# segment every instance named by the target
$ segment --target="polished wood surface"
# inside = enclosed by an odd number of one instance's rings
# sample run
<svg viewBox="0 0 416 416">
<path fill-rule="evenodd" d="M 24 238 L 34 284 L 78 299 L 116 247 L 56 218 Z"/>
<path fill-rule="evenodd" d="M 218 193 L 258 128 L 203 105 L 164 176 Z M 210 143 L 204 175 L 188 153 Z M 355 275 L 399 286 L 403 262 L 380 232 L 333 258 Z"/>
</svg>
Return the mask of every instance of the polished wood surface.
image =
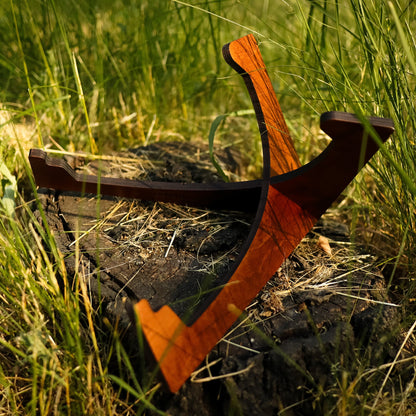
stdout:
<svg viewBox="0 0 416 416">
<path fill-rule="evenodd" d="M 152 181 L 127 180 L 119 178 L 101 177 L 90 175 L 84 175 L 76 172 L 62 159 L 49 157 L 45 151 L 38 149 L 30 149 L 29 160 L 37 185 L 42 187 L 67 191 L 96 194 L 98 189 L 102 195 L 106 195 L 137 199 L 176 203 L 183 205 L 216 209 L 234 210 L 248 212 L 256 212 L 261 191 L 262 181 L 258 180 L 229 183 L 220 182 L 209 184 L 187 183 L 175 183 Z"/>
<path fill-rule="evenodd" d="M 136 304 L 135 308 L 141 327 L 162 371 L 171 391 L 177 391 L 208 353 L 222 337 L 265 284 L 271 278 L 283 261 L 290 254 L 313 225 L 316 219 L 271 186 L 260 223 L 257 227 L 252 242 L 226 285 L 192 325 L 188 326 L 167 306 L 162 307 L 159 311 L 153 312 L 147 300 L 142 300 Z"/>
<path fill-rule="evenodd" d="M 334 136 L 334 140 L 320 156 L 305 166 L 299 168 L 299 162 L 279 105 L 276 99 L 253 37 L 249 35 L 225 46 L 223 50 L 226 61 L 244 77 L 254 105 L 263 143 L 264 167 L 263 188 L 256 217 L 249 236 L 232 273 L 222 290 L 212 296 L 199 310 L 191 323 L 186 324 L 167 305 L 154 313 L 147 301 L 143 299 L 135 305 L 135 310 L 142 329 L 171 391 L 176 392 L 234 322 L 312 227 L 318 218 L 330 205 L 377 150 L 377 145 L 370 139 L 366 141 L 363 127 L 358 118 L 350 114 L 333 112 L 324 114 L 321 119 L 321 127 Z M 384 142 L 393 131 L 392 121 L 372 117 L 371 123 Z"/>
<path fill-rule="evenodd" d="M 300 166 L 299 158 L 294 148 L 292 140 L 282 112 L 255 38 L 251 34 L 227 44 L 223 48 L 223 54 L 225 61 L 243 77 L 250 95 L 256 115 L 263 146 L 264 170 L 265 177 L 282 174 L 294 170 Z M 268 170 L 270 165 L 270 173 Z"/>
<path fill-rule="evenodd" d="M 264 170 L 262 179 L 231 184 L 220 183 L 210 184 L 174 184 L 151 182 L 129 181 L 111 178 L 100 178 L 100 192 L 114 195 L 228 209 L 255 210 L 256 215 L 249 234 L 231 273 L 224 277 L 221 287 L 199 306 L 192 316 L 178 317 L 169 306 L 164 306 L 156 312 L 152 310 L 147 300 L 143 299 L 134 306 L 135 315 L 171 391 L 176 392 L 230 327 L 319 218 L 378 149 L 376 143 L 369 137 L 359 119 L 351 114 L 335 112 L 324 113 L 321 118 L 321 128 L 334 139 L 323 153 L 305 166 L 300 166 L 298 158 L 256 42 L 251 34 L 224 46 L 223 53 L 226 60 L 244 79 L 254 106 L 262 140 Z M 98 181 L 97 177 L 79 176 L 64 162 L 49 158 L 41 150 L 31 149 L 30 160 L 37 184 L 57 189 L 96 193 Z M 369 121 L 378 134 L 381 141 L 385 141 L 394 130 L 391 120 L 371 117 Z"/>
</svg>

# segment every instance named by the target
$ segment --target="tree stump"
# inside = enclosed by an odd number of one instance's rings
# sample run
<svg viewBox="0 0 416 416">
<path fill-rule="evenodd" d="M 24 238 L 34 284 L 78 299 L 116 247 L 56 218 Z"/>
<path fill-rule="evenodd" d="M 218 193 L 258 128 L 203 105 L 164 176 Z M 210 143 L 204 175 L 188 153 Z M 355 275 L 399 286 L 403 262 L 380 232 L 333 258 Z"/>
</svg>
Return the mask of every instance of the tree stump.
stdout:
<svg viewBox="0 0 416 416">
<path fill-rule="evenodd" d="M 330 392 L 340 377 L 341 371 L 352 361 L 357 348 L 374 348 L 374 359 L 382 361 L 389 355 L 389 342 L 379 334 L 391 333 L 394 337 L 399 317 L 397 308 L 390 306 L 383 276 L 370 255 L 359 252 L 349 241 L 349 228 L 326 215 L 285 262 L 223 339 L 217 345 L 200 368 L 175 396 L 160 388 L 154 400 L 155 405 L 173 415 L 194 414 L 208 415 L 235 414 L 271 415 L 287 408 L 286 414 L 312 414 L 316 409 L 314 401 L 318 394 L 326 396 L 320 401 L 321 411 L 333 404 Z M 180 316 L 190 312 L 216 285 L 216 281 L 231 267 L 247 235 L 253 216 L 238 212 L 211 211 L 168 204 L 39 190 L 47 220 L 63 255 L 69 277 L 78 272 L 88 285 L 92 302 L 111 321 L 118 321 L 131 345 L 137 337 L 126 305 L 146 297 L 154 310 L 167 303 Z M 211 182 L 220 180 L 210 163 L 206 146 L 186 143 L 160 143 L 130 151 L 112 158 L 83 164 L 81 159 L 70 159 L 72 165 L 95 175 L 99 170 L 105 176 L 184 182 Z M 226 170 L 237 173 L 240 165 L 236 152 L 224 151 L 218 157 Z"/>
</svg>

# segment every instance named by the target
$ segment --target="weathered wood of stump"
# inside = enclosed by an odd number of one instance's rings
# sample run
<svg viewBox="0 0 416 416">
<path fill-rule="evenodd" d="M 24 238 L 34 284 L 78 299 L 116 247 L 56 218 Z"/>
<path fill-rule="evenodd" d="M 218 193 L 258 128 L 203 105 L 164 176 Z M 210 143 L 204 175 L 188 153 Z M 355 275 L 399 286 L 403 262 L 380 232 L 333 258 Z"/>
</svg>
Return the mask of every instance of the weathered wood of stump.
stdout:
<svg viewBox="0 0 416 416">
<path fill-rule="evenodd" d="M 318 385 L 328 389 L 336 382 L 337 370 L 347 363 L 356 348 L 366 348 L 377 343 L 377 354 L 380 360 L 388 353 L 388 348 L 382 345 L 380 334 L 389 332 L 397 325 L 398 313 L 396 308 L 382 304 L 387 298 L 383 275 L 373 266 L 371 256 L 355 253 L 350 244 L 347 227 L 326 216 L 284 264 L 247 310 L 245 315 L 207 357 L 207 363 L 220 360 L 208 370 L 203 368 L 175 395 L 160 391 L 155 403 L 172 414 L 191 414 L 212 415 L 227 414 L 233 408 L 245 414 L 273 415 L 280 409 L 293 405 L 293 414 L 307 414 L 312 411 L 313 389 Z M 227 272 L 248 232 L 251 215 L 234 212 L 215 212 L 167 204 L 106 198 L 41 190 L 40 195 L 49 225 L 53 232 L 70 276 L 78 270 L 88 284 L 93 302 L 112 321 L 118 320 L 131 341 L 135 336 L 125 305 L 146 297 L 154 309 L 168 303 L 180 317 L 192 309 L 215 284 L 218 277 Z M 146 147 L 124 155 L 133 160 L 119 159 L 91 163 L 86 168 L 95 173 L 99 166 L 106 175 L 127 177 L 190 182 L 211 182 L 218 179 L 209 162 L 206 149 L 189 144 L 165 143 Z M 326 235 L 332 243 L 332 257 L 317 246 L 318 235 Z M 237 170 L 238 164 L 230 151 L 222 161 L 229 170 Z M 79 265 L 75 263 L 75 250 L 79 250 Z"/>
</svg>

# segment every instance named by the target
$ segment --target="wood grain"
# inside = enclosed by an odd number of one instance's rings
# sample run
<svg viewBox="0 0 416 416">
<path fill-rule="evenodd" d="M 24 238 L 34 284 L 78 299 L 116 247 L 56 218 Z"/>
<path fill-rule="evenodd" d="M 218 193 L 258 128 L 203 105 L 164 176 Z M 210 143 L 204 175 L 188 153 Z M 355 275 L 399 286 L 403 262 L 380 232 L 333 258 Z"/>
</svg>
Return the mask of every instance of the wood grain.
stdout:
<svg viewBox="0 0 416 416">
<path fill-rule="evenodd" d="M 274 188 L 270 187 L 266 207 L 252 243 L 226 285 L 192 325 L 188 326 L 166 305 L 156 312 L 152 311 L 147 300 L 142 300 L 134 306 L 142 329 L 171 391 L 177 391 L 208 353 L 236 320 L 241 313 L 276 271 L 283 261 L 293 250 L 315 222 L 314 218 Z"/>
<path fill-rule="evenodd" d="M 255 108 L 263 145 L 264 169 L 263 188 L 256 217 L 249 236 L 237 262 L 236 267 L 223 288 L 212 296 L 200 309 L 188 325 L 166 305 L 154 313 L 145 299 L 137 303 L 134 308 L 142 329 L 171 391 L 176 392 L 243 311 L 312 227 L 320 215 L 324 212 L 377 149 L 374 142 L 363 139 L 365 129 L 354 115 L 338 113 L 328 113 L 323 116 L 322 126 L 336 138 L 321 155 L 304 167 L 300 167 L 280 107 L 277 102 L 253 37 L 249 35 L 225 46 L 223 50 L 226 61 L 244 77 Z M 384 142 L 393 130 L 392 122 L 374 118 L 372 122 Z M 343 127 L 338 129 L 338 123 Z"/>
<path fill-rule="evenodd" d="M 134 306 L 135 315 L 171 391 L 176 392 L 248 305 L 319 218 L 378 149 L 377 143 L 366 133 L 360 120 L 352 114 L 334 112 L 324 113 L 321 118 L 321 128 L 334 139 L 323 153 L 305 166 L 301 166 L 280 107 L 274 92 L 256 41 L 251 34 L 224 46 L 223 50 L 224 58 L 244 79 L 254 106 L 263 146 L 263 178 L 259 180 L 227 184 L 223 183 L 205 184 L 184 184 L 123 180 L 115 178 L 101 178 L 98 186 L 98 177 L 77 175 L 64 161 L 50 158 L 41 150 L 31 149 L 30 161 L 38 185 L 59 189 L 95 193 L 99 188 L 101 193 L 125 197 L 165 201 L 198 206 L 205 206 L 224 209 L 256 210 L 256 215 L 249 234 L 231 273 L 224 278 L 223 284 L 190 316 L 179 317 L 166 305 L 155 312 L 144 298 Z M 385 141 L 394 130 L 391 120 L 371 117 L 369 121 L 378 134 L 381 141 Z"/>
<path fill-rule="evenodd" d="M 300 166 L 299 158 L 296 152 L 287 126 L 282 112 L 256 41 L 253 35 L 251 34 L 228 44 L 223 47 L 223 54 L 226 62 L 242 76 L 245 82 L 251 98 L 254 107 L 263 144 L 263 155 L 265 168 L 266 172 L 264 172 L 265 177 L 282 174 L 294 170 Z M 270 172 L 267 171 L 268 167 L 267 162 L 269 158 Z"/>
</svg>

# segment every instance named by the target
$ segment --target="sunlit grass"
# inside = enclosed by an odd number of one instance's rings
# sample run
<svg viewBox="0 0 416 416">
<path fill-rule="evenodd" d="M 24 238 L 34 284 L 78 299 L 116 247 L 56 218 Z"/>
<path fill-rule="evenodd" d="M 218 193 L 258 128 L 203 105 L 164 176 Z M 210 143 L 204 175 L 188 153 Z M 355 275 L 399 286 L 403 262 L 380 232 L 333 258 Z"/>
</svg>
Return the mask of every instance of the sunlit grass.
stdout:
<svg viewBox="0 0 416 416">
<path fill-rule="evenodd" d="M 213 120 L 251 108 L 242 80 L 222 61 L 220 46 L 251 31 L 255 32 L 302 161 L 309 161 L 325 144 L 319 131 L 319 114 L 330 109 L 392 118 L 397 132 L 348 192 L 347 212 L 339 211 L 355 224 L 357 240 L 366 242 L 390 271 L 388 281 L 407 314 L 402 330 L 413 328 L 415 287 L 410 279 L 395 281 L 395 272 L 415 276 L 416 223 L 415 90 L 416 55 L 415 50 L 416 10 L 412 2 L 364 0 L 334 1 L 193 1 L 101 1 L 11 0 L 3 2 L 0 18 L 0 78 L 3 84 L 0 93 L 0 124 L 0 153 L 9 173 L 15 177 L 20 191 L 15 194 L 15 216 L 3 208 L 0 218 L 0 320 L 0 413 L 59 414 L 129 414 L 140 408 L 152 408 L 152 392 L 143 391 L 116 334 L 109 344 L 96 323 L 98 314 L 91 307 L 81 275 L 68 281 L 62 258 L 44 219 L 33 218 L 34 193 L 24 159 L 30 146 L 48 146 L 63 151 L 82 151 L 105 154 L 158 140 L 208 138 Z M 338 410 L 344 414 L 361 408 L 357 397 L 364 398 L 367 381 L 373 383 L 363 408 L 404 409 L 412 396 L 407 386 L 395 396 L 383 397 L 384 374 L 395 366 L 383 367 L 383 378 L 374 376 L 381 369 L 367 369 L 364 364 L 355 370 L 345 370 L 333 394 L 338 395 Z M 216 131 L 216 143 L 237 145 L 252 162 L 247 175 L 257 176 L 262 163 L 254 119 L 229 117 Z M 107 373 L 111 355 L 125 369 L 124 378 Z M 3 172 L 1 199 L 10 181 Z M 121 387 L 130 400 L 120 400 Z M 408 342 L 414 342 L 413 332 L 408 331 Z"/>
</svg>

